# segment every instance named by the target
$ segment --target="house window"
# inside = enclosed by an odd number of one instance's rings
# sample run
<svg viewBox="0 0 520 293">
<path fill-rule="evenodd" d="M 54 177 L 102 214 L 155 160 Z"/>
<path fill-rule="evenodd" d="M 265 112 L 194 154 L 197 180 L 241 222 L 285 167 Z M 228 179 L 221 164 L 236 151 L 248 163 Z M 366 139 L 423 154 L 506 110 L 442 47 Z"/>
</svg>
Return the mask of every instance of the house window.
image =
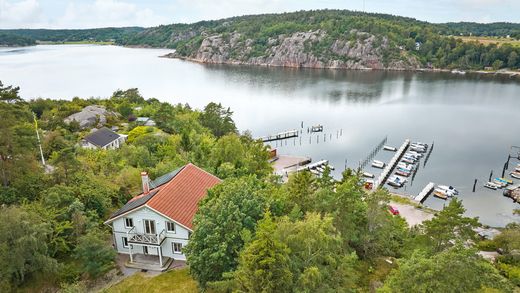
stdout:
<svg viewBox="0 0 520 293">
<path fill-rule="evenodd" d="M 182 253 L 182 243 L 174 242 L 172 244 L 173 253 L 179 254 Z"/>
<path fill-rule="evenodd" d="M 131 218 L 125 218 L 125 226 L 126 228 L 130 228 L 134 227 L 133 223 L 133 219 Z"/>
<path fill-rule="evenodd" d="M 176 233 L 175 227 L 175 223 L 171 222 L 167 221 L 169 222 L 166 222 L 166 230 L 167 232 Z"/>
<path fill-rule="evenodd" d="M 128 245 L 128 241 L 127 237 L 122 237 L 122 243 L 124 248 L 128 248 L 129 247 Z"/>
</svg>

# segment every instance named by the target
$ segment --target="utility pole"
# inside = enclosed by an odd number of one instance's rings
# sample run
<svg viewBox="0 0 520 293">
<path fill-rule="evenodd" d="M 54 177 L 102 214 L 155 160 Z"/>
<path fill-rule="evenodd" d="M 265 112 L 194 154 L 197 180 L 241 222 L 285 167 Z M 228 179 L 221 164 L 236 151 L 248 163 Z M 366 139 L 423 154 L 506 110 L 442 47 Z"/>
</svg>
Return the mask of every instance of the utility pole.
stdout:
<svg viewBox="0 0 520 293">
<path fill-rule="evenodd" d="M 46 165 L 43 153 L 42 148 L 41 142 L 39 134 L 37 121 L 35 113 L 33 111 L 33 116 L 35 125 L 35 129 L 39 146 L 40 153 L 42 162 L 42 164 L 45 168 L 46 166 Z"/>
</svg>

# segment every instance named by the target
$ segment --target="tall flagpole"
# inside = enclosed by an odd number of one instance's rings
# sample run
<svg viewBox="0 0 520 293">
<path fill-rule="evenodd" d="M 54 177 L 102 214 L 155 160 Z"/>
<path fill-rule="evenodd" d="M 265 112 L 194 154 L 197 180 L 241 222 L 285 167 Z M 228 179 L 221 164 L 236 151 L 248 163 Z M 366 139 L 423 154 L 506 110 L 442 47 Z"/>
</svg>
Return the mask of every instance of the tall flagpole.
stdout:
<svg viewBox="0 0 520 293">
<path fill-rule="evenodd" d="M 45 167 L 46 165 L 43 153 L 42 148 L 41 142 L 38 130 L 38 126 L 36 116 L 34 112 L 33 111 L 33 116 L 35 125 L 35 129 L 37 136 L 37 138 L 39 146 L 40 153 L 43 166 Z"/>
</svg>

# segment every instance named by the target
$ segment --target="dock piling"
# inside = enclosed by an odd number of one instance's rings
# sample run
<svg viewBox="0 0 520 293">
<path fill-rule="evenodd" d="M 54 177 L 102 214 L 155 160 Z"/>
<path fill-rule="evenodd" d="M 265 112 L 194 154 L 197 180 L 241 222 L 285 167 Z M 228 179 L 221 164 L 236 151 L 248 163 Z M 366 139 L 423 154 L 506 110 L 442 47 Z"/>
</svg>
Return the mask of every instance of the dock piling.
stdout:
<svg viewBox="0 0 520 293">
<path fill-rule="evenodd" d="M 473 191 L 474 193 L 476 189 L 477 180 L 477 179 L 474 180 Z"/>
<path fill-rule="evenodd" d="M 493 171 L 492 169 L 489 176 L 489 180 L 487 181 L 491 181 L 493 175 Z"/>
</svg>

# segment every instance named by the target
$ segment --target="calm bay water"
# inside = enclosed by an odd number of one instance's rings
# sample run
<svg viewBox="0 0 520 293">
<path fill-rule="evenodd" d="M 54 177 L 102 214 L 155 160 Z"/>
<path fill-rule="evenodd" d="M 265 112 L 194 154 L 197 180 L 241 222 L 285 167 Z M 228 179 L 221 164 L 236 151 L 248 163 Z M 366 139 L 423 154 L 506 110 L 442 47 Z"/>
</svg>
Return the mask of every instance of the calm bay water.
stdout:
<svg viewBox="0 0 520 293">
<path fill-rule="evenodd" d="M 492 169 L 495 175 L 500 175 L 508 154 L 514 152 L 511 146 L 520 144 L 520 82 L 506 79 L 468 74 L 464 76 L 438 73 L 363 72 L 355 71 L 309 70 L 228 66 L 212 66 L 171 59 L 157 58 L 171 51 L 150 49 L 135 49 L 107 46 L 60 45 L 0 49 L 0 79 L 3 83 L 21 86 L 21 97 L 28 99 L 38 97 L 69 99 L 75 96 L 86 97 L 109 97 L 114 90 L 137 87 L 145 97 L 153 97 L 173 103 L 187 103 L 200 109 L 210 101 L 216 101 L 232 108 L 237 125 L 241 131 L 250 130 L 254 136 L 262 136 L 292 129 L 299 129 L 304 121 L 303 137 L 276 144 L 280 153 L 311 156 L 313 160 L 328 159 L 336 168 L 336 177 L 343 170 L 346 160 L 349 167 L 357 167 L 359 163 L 384 137 L 388 137 L 388 144 L 397 147 L 407 138 L 428 143 L 436 142 L 426 166 L 422 163 L 414 181 L 396 192 L 415 195 L 429 182 L 458 187 L 468 215 L 479 217 L 483 223 L 495 226 L 502 226 L 513 221 L 520 221 L 520 217 L 512 215 L 512 210 L 520 207 L 499 192 L 482 188 Z M 310 136 L 306 134 L 307 127 L 315 124 L 324 124 L 324 133 Z M 424 204 L 439 210 L 447 202 L 431 197 Z M 374 158 L 388 162 L 393 153 L 382 151 Z M 473 179 L 478 179 L 476 193 L 472 193 Z M 367 167 L 366 171 L 378 174 L 376 170 Z M 510 168 L 520 162 L 512 159 Z"/>
</svg>

